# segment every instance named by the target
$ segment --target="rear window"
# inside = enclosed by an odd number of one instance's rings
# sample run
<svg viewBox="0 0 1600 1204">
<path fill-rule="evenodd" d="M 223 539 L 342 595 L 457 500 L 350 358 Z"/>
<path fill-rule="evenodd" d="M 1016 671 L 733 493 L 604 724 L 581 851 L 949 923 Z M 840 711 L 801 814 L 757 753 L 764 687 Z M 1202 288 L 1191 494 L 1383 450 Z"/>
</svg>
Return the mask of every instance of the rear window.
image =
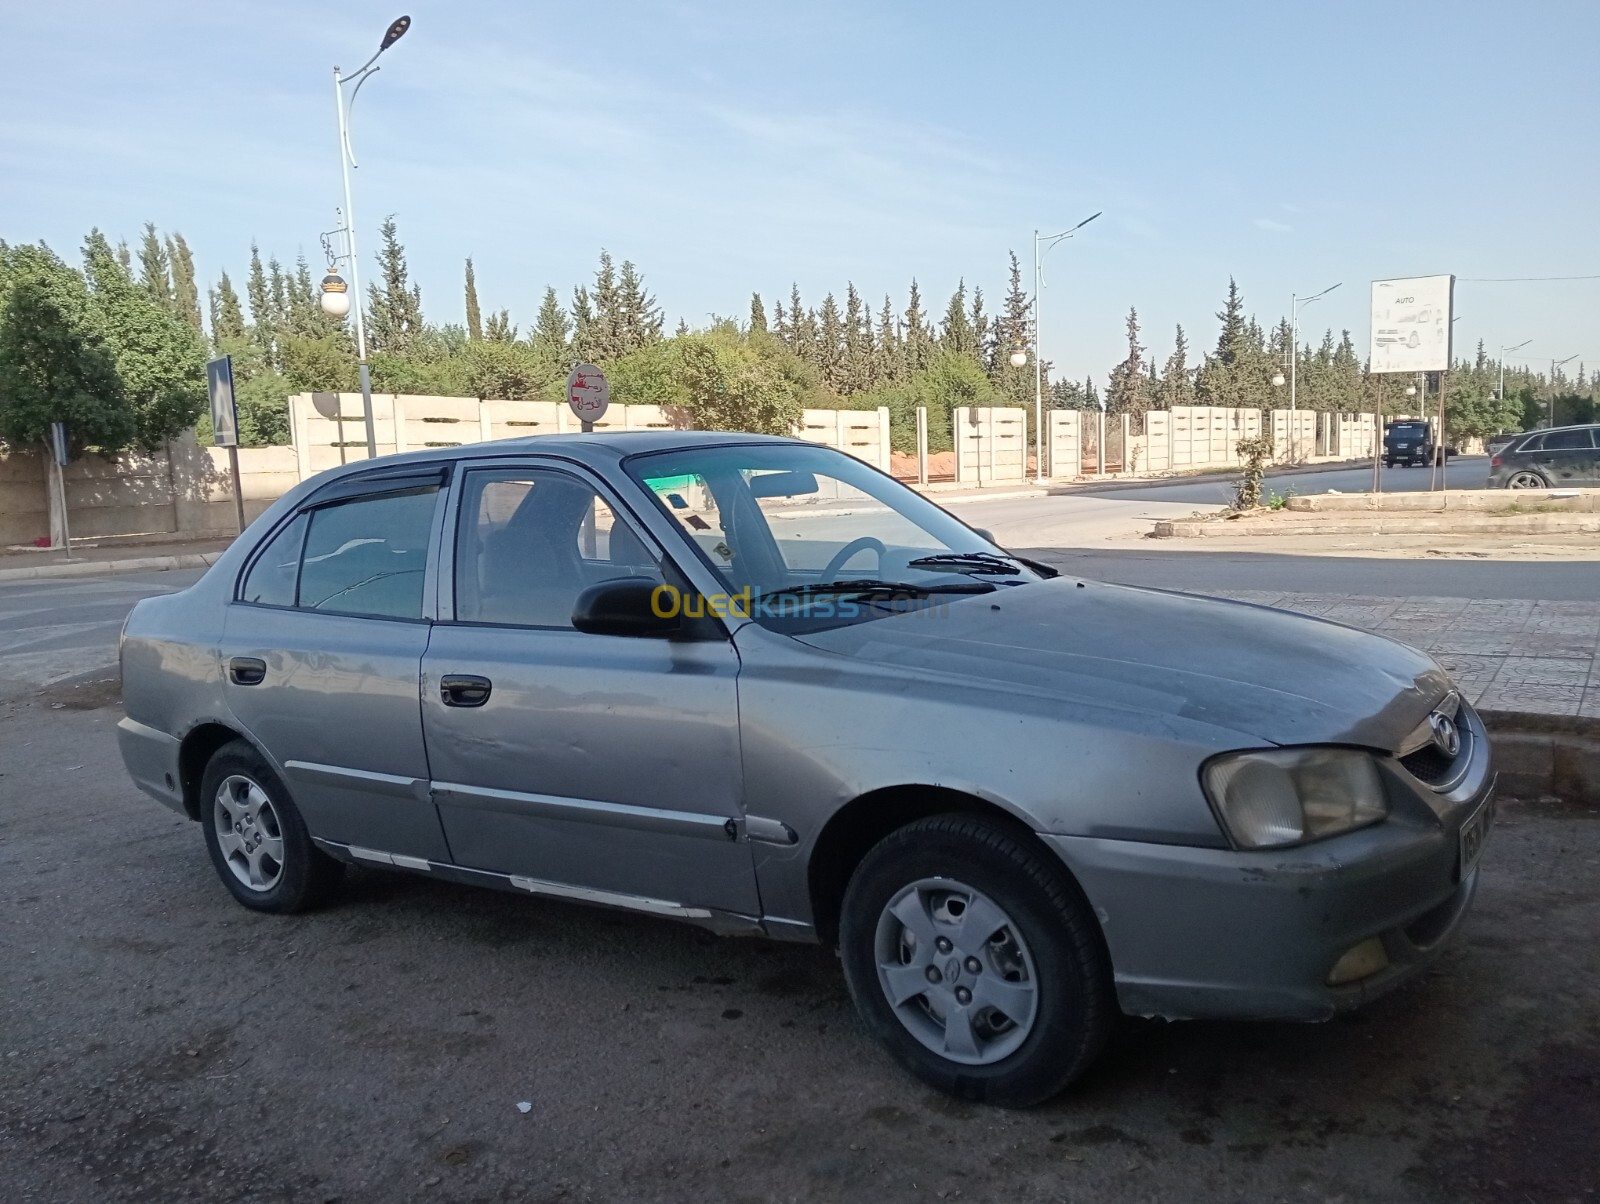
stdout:
<svg viewBox="0 0 1600 1204">
<path fill-rule="evenodd" d="M 1591 430 L 1585 428 L 1570 430 L 1557 430 L 1546 433 L 1543 438 L 1542 449 L 1547 451 L 1560 450 L 1587 450 L 1594 446 Z"/>
</svg>

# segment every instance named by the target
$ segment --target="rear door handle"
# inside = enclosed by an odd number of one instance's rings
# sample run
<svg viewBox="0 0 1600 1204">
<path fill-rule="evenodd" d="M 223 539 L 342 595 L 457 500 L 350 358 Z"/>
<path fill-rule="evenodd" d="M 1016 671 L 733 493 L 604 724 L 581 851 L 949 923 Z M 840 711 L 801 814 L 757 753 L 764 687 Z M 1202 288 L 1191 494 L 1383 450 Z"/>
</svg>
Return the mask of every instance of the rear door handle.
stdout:
<svg viewBox="0 0 1600 1204">
<path fill-rule="evenodd" d="M 442 700 L 446 706 L 459 707 L 481 707 L 489 700 L 492 690 L 492 680 L 482 676 L 466 674 L 449 674 L 441 677 L 440 686 Z"/>
<path fill-rule="evenodd" d="M 233 657 L 229 663 L 229 676 L 233 683 L 246 686 L 260 684 L 264 679 L 267 667 L 263 659 L 251 657 Z"/>
</svg>

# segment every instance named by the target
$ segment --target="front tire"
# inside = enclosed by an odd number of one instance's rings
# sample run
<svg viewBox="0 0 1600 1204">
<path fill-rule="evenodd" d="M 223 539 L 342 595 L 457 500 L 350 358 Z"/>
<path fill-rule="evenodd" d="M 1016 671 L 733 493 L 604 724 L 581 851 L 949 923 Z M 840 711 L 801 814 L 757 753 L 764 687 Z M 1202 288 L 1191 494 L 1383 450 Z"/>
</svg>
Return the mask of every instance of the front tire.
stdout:
<svg viewBox="0 0 1600 1204">
<path fill-rule="evenodd" d="M 1116 1012 L 1111 969 L 1098 926 L 1066 869 L 999 824 L 965 815 L 943 815 L 917 821 L 887 836 L 866 855 L 849 883 L 841 912 L 840 949 L 849 990 L 866 1025 L 902 1065 L 931 1085 L 958 1097 L 1012 1107 L 1028 1107 L 1056 1095 L 1082 1073 L 1099 1053 Z"/>
<path fill-rule="evenodd" d="M 200 818 L 208 851 L 222 883 L 239 903 L 253 910 L 282 914 L 307 910 L 329 899 L 342 877 L 344 865 L 316 848 L 286 788 L 258 751 L 242 738 L 222 746 L 208 763 L 201 784 Z"/>
</svg>

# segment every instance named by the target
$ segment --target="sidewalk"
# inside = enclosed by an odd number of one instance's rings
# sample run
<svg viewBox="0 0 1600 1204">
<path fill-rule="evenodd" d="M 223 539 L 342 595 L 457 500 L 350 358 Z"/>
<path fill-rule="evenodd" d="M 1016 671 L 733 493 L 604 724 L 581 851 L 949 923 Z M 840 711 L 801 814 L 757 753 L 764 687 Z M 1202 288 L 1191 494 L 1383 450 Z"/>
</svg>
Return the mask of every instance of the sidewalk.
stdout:
<svg viewBox="0 0 1600 1204">
<path fill-rule="evenodd" d="M 1401 641 L 1430 653 L 1450 672 L 1473 705 L 1481 710 L 1600 719 L 1600 671 L 1595 662 L 1600 649 L 1600 601 L 1558 601 L 1436 597 L 1382 597 L 1266 591 L 1225 591 L 1223 596 L 1329 619 Z"/>
<path fill-rule="evenodd" d="M 0 553 L 0 582 L 127 574 L 207 567 L 231 544 L 231 540 L 208 539 L 157 544 L 150 543 L 135 545 L 110 543 L 97 547 L 74 547 L 69 558 L 56 550 Z"/>
</svg>

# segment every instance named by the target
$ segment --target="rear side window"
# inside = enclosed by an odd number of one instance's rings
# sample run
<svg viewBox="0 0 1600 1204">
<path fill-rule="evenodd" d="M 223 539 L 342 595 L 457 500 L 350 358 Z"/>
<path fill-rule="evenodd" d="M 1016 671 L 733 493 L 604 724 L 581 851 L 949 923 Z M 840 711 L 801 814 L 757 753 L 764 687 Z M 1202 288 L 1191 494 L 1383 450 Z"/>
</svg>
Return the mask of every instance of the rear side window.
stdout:
<svg viewBox="0 0 1600 1204">
<path fill-rule="evenodd" d="M 308 516 L 302 513 L 273 537 L 258 556 L 247 576 L 240 597 L 242 601 L 274 606 L 293 606 Z"/>
<path fill-rule="evenodd" d="M 296 604 L 301 608 L 340 613 L 408 619 L 420 619 L 429 542 L 438 491 L 437 487 L 353 499 L 311 510 L 304 546 Z"/>
<path fill-rule="evenodd" d="M 1588 450 L 1594 446 L 1590 431 L 1586 429 L 1576 429 L 1574 430 L 1559 430 L 1548 432 L 1543 439 L 1542 450 Z"/>
</svg>

